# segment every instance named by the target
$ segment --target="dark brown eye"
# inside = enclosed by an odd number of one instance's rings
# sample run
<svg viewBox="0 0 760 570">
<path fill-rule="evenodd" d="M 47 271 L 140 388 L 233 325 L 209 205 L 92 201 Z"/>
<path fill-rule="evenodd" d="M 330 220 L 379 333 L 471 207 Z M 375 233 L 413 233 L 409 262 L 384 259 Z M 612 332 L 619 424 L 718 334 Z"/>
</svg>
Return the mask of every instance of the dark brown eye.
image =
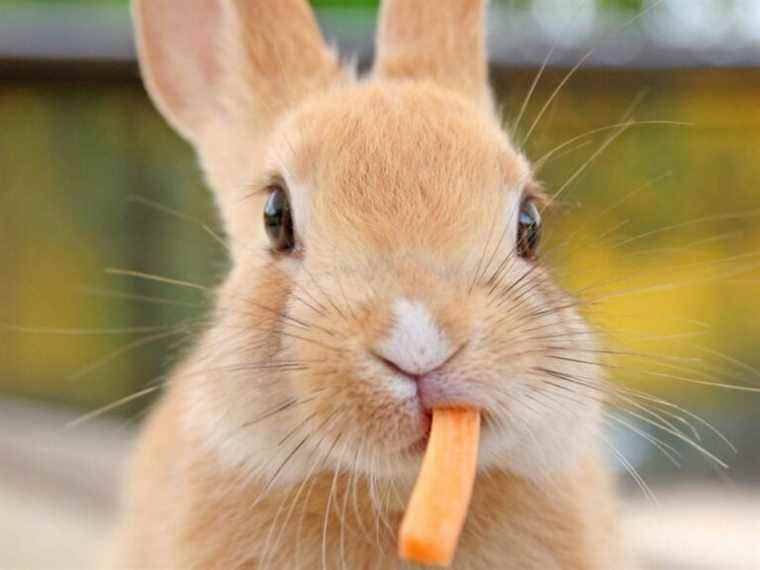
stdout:
<svg viewBox="0 0 760 570">
<path fill-rule="evenodd" d="M 541 237 L 542 221 L 541 216 L 533 200 L 528 199 L 523 202 L 520 209 L 518 221 L 517 240 L 517 253 L 522 257 L 528 259 L 535 259 L 540 241 Z"/>
<path fill-rule="evenodd" d="M 294 248 L 295 244 L 294 230 L 290 205 L 287 194 L 283 188 L 279 187 L 274 187 L 271 192 L 265 206 L 264 213 L 264 222 L 267 234 L 273 249 L 278 252 L 286 252 L 290 251 Z"/>
</svg>

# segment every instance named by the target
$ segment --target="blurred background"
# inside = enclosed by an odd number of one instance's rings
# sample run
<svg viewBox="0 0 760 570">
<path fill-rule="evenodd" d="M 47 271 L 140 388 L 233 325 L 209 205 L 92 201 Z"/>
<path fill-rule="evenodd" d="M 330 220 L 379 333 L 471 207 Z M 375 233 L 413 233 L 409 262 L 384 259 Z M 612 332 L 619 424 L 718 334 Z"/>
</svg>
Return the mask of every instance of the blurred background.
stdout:
<svg viewBox="0 0 760 570">
<path fill-rule="evenodd" d="M 760 393 L 760 299 L 760 0 L 492 0 L 489 40 L 495 89 L 514 139 L 540 167 L 539 176 L 551 194 L 559 192 L 559 206 L 548 219 L 546 256 L 564 284 L 592 302 L 588 317 L 606 332 L 612 379 L 622 387 L 647 394 L 646 409 L 623 405 L 609 409 L 610 463 L 620 470 L 631 551 L 648 568 L 760 569 Z M 134 432 L 163 378 L 205 317 L 210 301 L 202 291 L 182 284 L 213 286 L 225 274 L 225 251 L 203 227 L 222 232 L 191 149 L 166 126 L 149 102 L 138 78 L 126 1 L 0 1 L 0 568 L 89 568 L 114 512 L 118 476 Z M 375 1 L 314 1 L 324 32 L 366 68 L 371 60 Z"/>
</svg>

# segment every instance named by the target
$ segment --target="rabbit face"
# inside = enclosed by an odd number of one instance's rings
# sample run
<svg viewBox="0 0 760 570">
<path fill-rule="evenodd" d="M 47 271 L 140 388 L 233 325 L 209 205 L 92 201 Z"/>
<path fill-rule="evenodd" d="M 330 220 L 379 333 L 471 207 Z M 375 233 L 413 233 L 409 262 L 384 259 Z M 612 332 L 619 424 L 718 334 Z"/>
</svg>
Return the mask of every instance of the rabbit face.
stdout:
<svg viewBox="0 0 760 570">
<path fill-rule="evenodd" d="M 525 158 L 515 150 L 492 117 L 461 98 L 431 84 L 369 81 L 337 89 L 308 101 L 286 117 L 272 133 L 260 185 L 251 189 L 250 222 L 264 228 L 263 210 L 286 207 L 288 240 L 282 241 L 282 233 L 261 231 L 258 239 L 238 256 L 235 269 L 220 298 L 219 322 L 206 342 L 208 358 L 219 371 L 203 382 L 197 399 L 220 447 L 232 450 L 233 461 L 258 465 L 262 454 L 284 461 L 295 448 L 298 452 L 280 476 L 302 477 L 321 457 L 338 466 L 381 477 L 412 477 L 417 471 L 429 428 L 431 409 L 437 406 L 474 406 L 484 411 L 480 466 L 499 466 L 535 479 L 567 466 L 588 445 L 598 420 L 602 379 L 594 374 L 594 336 L 576 310 L 574 300 L 556 285 L 536 254 L 539 228 L 529 226 L 543 203 Z"/>
</svg>

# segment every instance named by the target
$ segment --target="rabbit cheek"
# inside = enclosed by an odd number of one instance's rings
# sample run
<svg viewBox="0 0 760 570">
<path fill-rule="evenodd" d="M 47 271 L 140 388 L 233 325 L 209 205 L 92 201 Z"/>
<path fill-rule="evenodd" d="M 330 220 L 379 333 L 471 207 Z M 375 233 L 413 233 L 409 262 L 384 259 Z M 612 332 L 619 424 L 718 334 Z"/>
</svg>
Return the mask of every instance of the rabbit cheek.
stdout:
<svg viewBox="0 0 760 570">
<path fill-rule="evenodd" d="M 367 311 L 364 315 L 354 313 L 355 319 L 339 317 L 330 321 L 318 321 L 312 332 L 284 340 L 284 349 L 294 355 L 294 360 L 308 364 L 290 375 L 297 396 L 313 398 L 301 411 L 306 416 L 313 416 L 312 425 L 325 432 L 318 442 L 324 454 L 338 440 L 339 451 L 331 455 L 351 461 L 355 468 L 374 475 L 397 473 L 400 466 L 407 460 L 417 461 L 415 457 L 405 457 L 405 451 L 425 436 L 429 426 L 429 416 L 420 407 L 413 382 L 389 373 L 381 362 L 368 357 L 363 339 L 366 328 L 378 325 L 377 313 Z M 293 304 L 291 316 L 300 321 L 307 318 L 308 310 Z"/>
<path fill-rule="evenodd" d="M 506 288 L 501 298 L 490 305 L 499 309 L 484 318 L 485 327 L 477 343 L 478 358 L 490 372 L 484 379 L 483 390 L 491 404 L 487 409 L 482 449 L 483 462 L 494 464 L 533 479 L 540 478 L 570 467 L 594 445 L 595 431 L 599 423 L 600 408 L 605 392 L 604 378 L 595 360 L 597 349 L 594 333 L 576 309 L 576 302 L 549 281 L 549 276 L 540 270 L 534 270 L 531 276 L 533 282 L 520 292 Z M 521 277 L 516 275 L 508 278 L 512 283 Z"/>
</svg>

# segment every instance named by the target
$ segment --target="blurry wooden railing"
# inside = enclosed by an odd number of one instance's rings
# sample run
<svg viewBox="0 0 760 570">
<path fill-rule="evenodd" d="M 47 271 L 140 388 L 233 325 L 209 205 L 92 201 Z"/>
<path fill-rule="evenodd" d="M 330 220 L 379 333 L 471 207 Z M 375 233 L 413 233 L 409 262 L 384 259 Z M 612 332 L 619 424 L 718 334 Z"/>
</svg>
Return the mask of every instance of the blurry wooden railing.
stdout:
<svg viewBox="0 0 760 570">
<path fill-rule="evenodd" d="M 662 22 L 649 11 L 638 15 L 622 14 L 615 17 L 601 13 L 586 30 L 575 19 L 570 17 L 560 41 L 551 37 L 551 13 L 537 16 L 529 10 L 514 10 L 492 3 L 488 34 L 492 65 L 499 68 L 540 66 L 551 50 L 550 66 L 572 67 L 582 59 L 584 67 L 600 66 L 637 68 L 756 67 L 760 65 L 760 31 L 740 33 L 728 27 L 720 36 L 702 34 L 687 27 L 674 31 L 672 22 Z M 0 77 L 33 73 L 45 76 L 71 77 L 71 75 L 136 76 L 135 54 L 128 11 L 122 6 L 84 6 L 73 4 L 50 4 L 39 7 L 2 7 L 0 22 Z M 328 37 L 339 45 L 343 53 L 365 65 L 371 59 L 375 20 L 375 11 L 358 8 L 323 8 L 318 11 L 318 17 Z M 717 23 L 712 29 L 722 29 Z"/>
</svg>

